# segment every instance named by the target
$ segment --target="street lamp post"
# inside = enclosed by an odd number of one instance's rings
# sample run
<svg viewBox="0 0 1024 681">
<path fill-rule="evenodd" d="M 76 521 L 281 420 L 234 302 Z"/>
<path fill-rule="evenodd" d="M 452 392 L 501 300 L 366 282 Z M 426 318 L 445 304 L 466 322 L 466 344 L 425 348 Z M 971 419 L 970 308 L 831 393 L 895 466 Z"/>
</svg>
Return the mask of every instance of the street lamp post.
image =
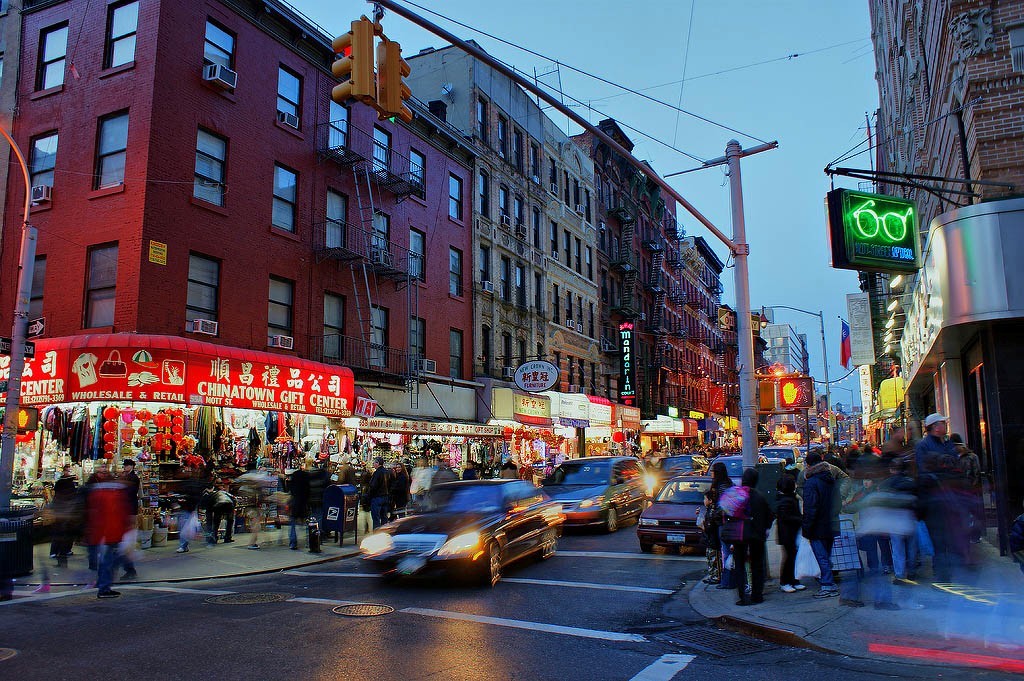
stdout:
<svg viewBox="0 0 1024 681">
<path fill-rule="evenodd" d="M 33 274 L 37 234 L 35 229 L 29 223 L 31 205 L 30 194 L 30 177 L 28 168 L 21 150 L 8 132 L 0 126 L 0 132 L 12 147 L 23 173 L 25 185 L 24 215 L 19 265 L 19 277 L 12 332 L 11 354 L 3 431 L 0 435 L 0 510 L 9 508 L 13 483 L 13 472 L 23 369 L 24 365 L 29 303 Z"/>
<path fill-rule="evenodd" d="M 828 415 L 829 432 L 834 434 L 835 428 L 835 423 L 831 400 L 827 351 L 827 345 L 822 311 L 814 312 L 786 305 L 774 305 L 770 306 L 766 306 L 766 309 L 785 309 L 813 316 L 819 319 L 822 344 L 824 371 L 824 379 L 826 391 L 826 404 Z M 808 432 L 809 430 L 809 416 L 808 418 Z M 808 449 L 811 443 L 808 440 Z"/>
</svg>

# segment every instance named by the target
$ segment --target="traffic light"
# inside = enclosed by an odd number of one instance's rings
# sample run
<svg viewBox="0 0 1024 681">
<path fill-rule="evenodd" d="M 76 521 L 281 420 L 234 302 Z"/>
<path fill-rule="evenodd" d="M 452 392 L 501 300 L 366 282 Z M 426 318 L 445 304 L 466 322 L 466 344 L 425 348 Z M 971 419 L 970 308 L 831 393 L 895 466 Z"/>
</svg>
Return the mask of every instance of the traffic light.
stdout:
<svg viewBox="0 0 1024 681">
<path fill-rule="evenodd" d="M 332 88 L 332 99 L 339 104 L 346 104 L 351 100 L 372 101 L 376 94 L 374 78 L 374 36 L 378 29 L 371 20 L 364 16 L 359 19 L 351 22 L 351 31 L 334 39 L 332 44 L 333 50 L 342 57 L 331 64 L 333 76 L 346 81 Z"/>
<path fill-rule="evenodd" d="M 770 380 L 760 380 L 758 383 L 759 411 L 765 413 L 770 413 L 774 411 L 776 407 L 775 383 Z"/>
<path fill-rule="evenodd" d="M 400 43 L 383 38 L 377 46 L 378 77 L 377 82 L 377 107 L 382 119 L 391 116 L 397 116 L 407 123 L 411 122 L 413 117 L 412 113 L 403 103 L 411 97 L 411 90 L 403 80 L 412 71 L 409 65 L 401 56 Z"/>
<path fill-rule="evenodd" d="M 777 383 L 777 409 L 782 410 L 808 409 L 814 406 L 814 400 L 813 379 L 806 377 L 798 377 L 794 378 L 780 378 Z"/>
</svg>

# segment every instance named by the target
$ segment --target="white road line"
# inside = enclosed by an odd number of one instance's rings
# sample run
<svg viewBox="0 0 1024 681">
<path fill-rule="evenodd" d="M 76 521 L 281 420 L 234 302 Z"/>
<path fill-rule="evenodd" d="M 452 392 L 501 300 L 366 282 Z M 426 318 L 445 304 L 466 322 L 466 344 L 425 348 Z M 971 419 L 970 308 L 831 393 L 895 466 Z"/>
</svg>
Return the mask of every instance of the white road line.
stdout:
<svg viewBox="0 0 1024 681">
<path fill-rule="evenodd" d="M 569 581 L 548 580 L 540 579 L 502 577 L 502 583 L 529 584 L 551 586 L 557 586 L 616 591 L 644 593 L 663 595 L 668 595 L 674 593 L 672 590 L 659 588 L 636 586 Z"/>
<path fill-rule="evenodd" d="M 33 594 L 23 597 L 16 595 L 12 600 L 0 602 L 0 606 L 8 606 L 17 604 L 46 601 L 56 599 L 88 593 L 94 590 L 90 588 L 76 590 L 63 592 L 53 592 L 45 594 Z"/>
<path fill-rule="evenodd" d="M 486 624 L 579 637 L 624 642 L 635 642 L 639 643 L 648 642 L 642 635 L 581 628 L 510 619 L 457 612 L 424 608 L 408 607 L 397 612 Z"/>
<path fill-rule="evenodd" d="M 328 577 L 351 578 L 376 578 L 380 576 L 372 573 L 354 573 L 332 572 L 322 572 L 293 570 L 283 571 L 283 574 L 293 576 L 307 576 Z"/>
<path fill-rule="evenodd" d="M 210 589 L 201 589 L 181 587 L 170 587 L 142 585 L 122 585 L 118 587 L 123 590 L 145 590 L 185 594 L 225 595 L 235 593 L 235 591 Z"/>
<path fill-rule="evenodd" d="M 669 681 L 677 675 L 680 671 L 684 670 L 687 666 L 696 657 L 692 655 L 674 654 L 668 654 L 663 656 L 634 676 L 630 681 Z"/>
<path fill-rule="evenodd" d="M 568 551 L 558 550 L 555 557 L 576 557 L 599 558 L 608 558 L 650 560 L 686 561 L 693 562 L 697 561 L 702 562 L 706 560 L 704 557 L 690 556 L 680 556 L 649 554 L 639 554 L 620 552 L 588 551 Z"/>
<path fill-rule="evenodd" d="M 288 600 L 288 602 L 294 602 L 325 605 L 335 606 L 354 605 L 362 602 L 347 601 L 341 600 L 316 598 L 314 597 L 295 597 Z"/>
</svg>

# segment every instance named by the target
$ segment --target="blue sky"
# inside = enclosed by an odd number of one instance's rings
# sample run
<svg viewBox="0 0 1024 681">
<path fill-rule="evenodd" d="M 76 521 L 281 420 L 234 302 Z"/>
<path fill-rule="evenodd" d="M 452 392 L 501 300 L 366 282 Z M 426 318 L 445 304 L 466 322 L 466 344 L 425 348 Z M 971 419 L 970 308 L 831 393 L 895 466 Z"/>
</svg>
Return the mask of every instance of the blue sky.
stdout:
<svg viewBox="0 0 1024 681">
<path fill-rule="evenodd" d="M 846 373 L 839 363 L 839 315 L 845 316 L 845 294 L 858 291 L 856 273 L 830 269 L 823 204 L 830 184 L 822 169 L 830 161 L 865 138 L 865 113 L 878 108 L 867 2 L 854 0 L 694 0 L 686 0 L 650 0 L 642 4 L 597 0 L 520 0 L 499 5 L 478 0 L 415 0 L 419 4 L 514 43 L 624 85 L 765 140 L 779 140 L 780 148 L 743 161 L 745 212 L 750 249 L 751 295 L 754 306 L 781 304 L 824 312 L 832 380 Z M 735 136 L 746 147 L 759 143 L 561 68 L 561 89 L 592 107 L 576 109 L 595 123 L 608 115 L 705 160 L 723 155 L 726 142 Z M 731 233 L 729 191 L 722 168 L 715 168 L 674 178 L 672 185 L 726 233 Z M 371 11 L 371 4 L 333 0 L 290 0 L 293 5 L 334 35 L 346 31 L 351 20 Z M 484 49 L 528 73 L 550 71 L 552 63 L 427 14 L 458 36 L 474 38 Z M 647 159 L 662 175 L 696 166 L 695 161 L 632 132 L 637 157 Z M 382 21 L 388 37 L 400 41 L 407 55 L 444 42 L 392 14 Z M 791 323 L 808 335 L 813 373 L 820 379 L 822 363 L 818 319 L 779 309 L 775 320 Z M 726 250 L 686 213 L 679 217 L 689 233 L 705 236 L 725 260 Z M 726 303 L 734 303 L 732 268 L 723 273 Z M 802 56 L 712 75 L 706 75 L 795 54 Z M 833 401 L 849 404 L 849 392 L 834 390 Z M 845 165 L 867 167 L 868 155 L 861 155 Z M 855 373 L 841 385 L 858 391 Z M 857 186 L 850 181 L 837 182 L 837 186 Z M 553 74 L 543 81 L 558 84 Z"/>
</svg>

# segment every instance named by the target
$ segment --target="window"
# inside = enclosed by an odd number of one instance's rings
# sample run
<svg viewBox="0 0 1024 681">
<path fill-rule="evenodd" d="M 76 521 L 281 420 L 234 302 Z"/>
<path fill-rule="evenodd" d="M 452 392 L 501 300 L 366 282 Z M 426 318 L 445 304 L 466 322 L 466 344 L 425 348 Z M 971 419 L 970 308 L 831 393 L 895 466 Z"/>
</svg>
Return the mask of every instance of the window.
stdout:
<svg viewBox="0 0 1024 681">
<path fill-rule="evenodd" d="M 510 279 L 511 275 L 511 262 L 509 258 L 505 256 L 501 256 L 500 283 L 501 292 L 500 293 L 502 300 L 509 301 L 511 300 L 511 283 Z"/>
<path fill-rule="evenodd" d="M 567 380 L 569 385 L 573 385 L 575 382 L 575 377 L 574 370 L 575 364 L 572 357 L 567 355 L 566 360 L 568 372 Z"/>
<path fill-rule="evenodd" d="M 588 312 L 588 334 L 591 338 L 595 338 L 595 318 L 594 305 L 592 302 L 587 304 L 589 305 Z"/>
<path fill-rule="evenodd" d="M 341 248 L 347 246 L 347 197 L 341 193 L 328 189 L 326 207 L 325 242 L 326 248 Z"/>
<path fill-rule="evenodd" d="M 138 19 L 138 0 L 109 6 L 104 68 L 110 68 L 130 63 L 134 60 Z"/>
<path fill-rule="evenodd" d="M 549 183 L 553 192 L 557 194 L 557 184 L 558 180 L 557 171 L 557 165 L 555 160 L 553 157 L 549 157 Z"/>
<path fill-rule="evenodd" d="M 556 221 L 551 221 L 549 230 L 550 246 L 551 256 L 557 259 L 558 253 L 558 244 L 557 233 L 558 227 Z"/>
<path fill-rule="evenodd" d="M 541 215 L 540 211 L 536 206 L 532 210 L 533 241 L 533 246 L 539 250 L 541 247 Z"/>
<path fill-rule="evenodd" d="M 480 282 L 491 281 L 490 247 L 481 245 L 480 247 L 479 254 Z"/>
<path fill-rule="evenodd" d="M 301 92 L 301 78 L 289 69 L 280 65 L 278 83 L 277 112 L 294 116 L 297 120 L 301 120 L 301 104 L 300 100 Z"/>
<path fill-rule="evenodd" d="M 543 313 L 543 279 L 541 273 L 535 273 L 534 278 L 534 306 L 537 313 Z"/>
<path fill-rule="evenodd" d="M 324 293 L 324 313 L 323 330 L 324 358 L 339 361 L 343 358 L 344 348 L 343 344 L 345 301 L 344 297 L 336 294 Z"/>
<path fill-rule="evenodd" d="M 449 294 L 455 296 L 463 296 L 462 271 L 462 252 L 455 248 L 449 248 Z"/>
<path fill-rule="evenodd" d="M 218 206 L 224 206 L 225 190 L 224 180 L 227 144 L 227 140 L 219 136 L 200 128 L 197 137 L 197 145 L 194 180 L 194 197 L 208 202 Z"/>
<path fill-rule="evenodd" d="M 585 193 L 585 199 L 584 203 L 585 207 L 585 219 L 588 223 L 592 222 L 591 215 L 591 197 L 590 190 L 586 188 Z"/>
<path fill-rule="evenodd" d="M 585 252 L 585 257 L 586 275 L 588 280 L 593 281 L 593 254 L 591 246 L 587 246 Z"/>
<path fill-rule="evenodd" d="M 58 143 L 58 132 L 51 132 L 35 138 L 31 141 L 29 164 L 31 186 L 47 185 L 52 187 L 54 183 L 54 176 L 55 160 Z"/>
<path fill-rule="evenodd" d="M 44 287 L 46 267 L 46 255 L 35 257 L 28 313 L 28 317 L 29 321 L 41 317 L 43 313 L 43 305 Z"/>
<path fill-rule="evenodd" d="M 421 192 L 425 186 L 425 166 L 426 160 L 424 155 L 415 149 L 410 149 L 410 167 L 409 172 L 410 178 L 410 182 L 416 185 Z"/>
<path fill-rule="evenodd" d="M 541 343 L 537 343 L 536 350 L 537 350 L 536 359 L 540 360 L 544 358 L 543 344 Z"/>
<path fill-rule="evenodd" d="M 451 378 L 462 379 L 463 349 L 463 331 L 456 329 L 450 329 L 450 359 L 449 357 L 450 367 L 449 374 Z"/>
<path fill-rule="evenodd" d="M 602 268 L 600 275 L 600 279 L 601 299 L 606 305 L 609 301 L 608 280 L 607 271 Z"/>
<path fill-rule="evenodd" d="M 563 242 L 565 263 L 566 267 L 571 267 L 572 262 L 571 257 L 571 250 L 572 238 L 570 232 L 567 230 L 563 230 Z"/>
<path fill-rule="evenodd" d="M 478 177 L 479 210 L 481 215 L 485 217 L 490 217 L 489 202 L 489 176 L 485 171 L 481 170 Z"/>
<path fill-rule="evenodd" d="M 523 162 L 523 133 L 517 129 L 513 131 L 513 163 L 517 170 L 522 173 L 524 169 Z"/>
<path fill-rule="evenodd" d="M 68 32 L 68 25 L 66 23 L 50 27 L 42 30 L 39 43 L 39 54 L 36 84 L 36 90 L 44 90 L 62 85 L 64 80 Z"/>
<path fill-rule="evenodd" d="M 508 141 L 507 136 L 508 120 L 499 116 L 497 127 L 497 139 L 499 155 L 503 160 L 508 157 Z"/>
<path fill-rule="evenodd" d="M 370 365 L 374 367 L 383 367 L 387 366 L 388 322 L 389 313 L 387 308 L 372 304 L 371 309 Z"/>
<path fill-rule="evenodd" d="M 518 352 L 519 364 L 525 363 L 528 360 L 527 353 L 526 339 L 518 339 Z"/>
<path fill-rule="evenodd" d="M 540 155 L 539 146 L 531 142 L 529 152 L 529 161 L 531 174 L 539 183 L 540 177 Z"/>
<path fill-rule="evenodd" d="M 187 282 L 186 320 L 191 321 L 197 319 L 217 321 L 218 317 L 219 287 L 220 264 L 217 260 L 196 254 L 190 254 Z"/>
<path fill-rule="evenodd" d="M 503 217 L 509 216 L 509 189 L 503 185 L 499 185 L 499 214 Z"/>
<path fill-rule="evenodd" d="M 296 232 L 296 226 L 297 173 L 275 163 L 274 170 L 274 179 L 272 217 L 272 225 L 288 232 Z"/>
<path fill-rule="evenodd" d="M 377 172 L 390 170 L 391 139 L 391 135 L 385 131 L 375 126 L 373 140 L 373 170 Z"/>
<path fill-rule="evenodd" d="M 269 282 L 268 325 L 268 336 L 282 335 L 287 336 L 292 336 L 294 289 L 294 282 L 283 278 L 271 276 Z"/>
<path fill-rule="evenodd" d="M 328 145 L 330 149 L 336 149 L 348 146 L 348 135 L 349 109 L 331 100 L 329 104 L 329 116 Z"/>
<path fill-rule="evenodd" d="M 91 247 L 88 251 L 84 329 L 113 326 L 115 305 L 118 250 L 117 243 Z"/>
<path fill-rule="evenodd" d="M 449 218 L 462 221 L 463 206 L 462 205 L 462 193 L 463 183 L 461 179 L 450 173 L 449 180 Z"/>
<path fill-rule="evenodd" d="M 426 331 L 426 326 L 425 319 L 414 316 L 410 317 L 409 332 L 409 347 L 410 355 L 415 359 L 421 359 L 426 357 L 425 347 Z"/>
<path fill-rule="evenodd" d="M 410 229 L 410 274 L 415 278 L 421 280 L 425 280 L 425 234 L 415 229 Z"/>
<path fill-rule="evenodd" d="M 553 284 L 552 295 L 553 322 L 556 324 L 561 324 L 560 303 L 559 284 Z"/>
<path fill-rule="evenodd" d="M 208 20 L 206 24 L 206 30 L 204 46 L 204 64 L 218 64 L 227 68 L 233 68 L 235 41 L 235 37 L 213 21 Z"/>
<path fill-rule="evenodd" d="M 524 266 L 520 263 L 516 263 L 515 268 L 515 278 L 516 304 L 522 307 L 526 307 L 526 293 L 525 270 Z"/>
<path fill-rule="evenodd" d="M 574 319 L 573 314 L 572 295 L 572 291 L 566 291 L 565 299 L 566 317 L 567 320 Z"/>
<path fill-rule="evenodd" d="M 480 97 L 476 103 L 477 123 L 479 137 L 483 143 L 489 143 L 488 109 L 488 102 Z"/>
<path fill-rule="evenodd" d="M 390 215 L 378 212 L 373 215 L 371 238 L 371 257 L 375 264 L 390 264 L 390 257 L 391 253 L 390 242 Z"/>
<path fill-rule="evenodd" d="M 578 274 L 582 274 L 581 259 L 581 252 L 582 248 L 581 243 L 581 239 L 577 236 L 574 241 L 574 252 L 575 270 Z"/>
<path fill-rule="evenodd" d="M 98 189 L 122 184 L 124 180 L 128 127 L 128 112 L 120 112 L 100 118 L 98 139 L 94 189 Z"/>
<path fill-rule="evenodd" d="M 524 208 L 525 204 L 523 198 L 517 194 L 513 200 L 514 212 L 516 227 L 523 226 L 525 217 Z"/>
<path fill-rule="evenodd" d="M 568 171 L 563 171 L 563 193 L 564 204 L 569 205 L 570 203 L 570 193 L 571 189 L 570 182 L 570 176 Z"/>
<path fill-rule="evenodd" d="M 581 202 L 581 186 L 579 180 L 573 177 L 573 201 L 574 205 L 579 205 Z"/>
<path fill-rule="evenodd" d="M 483 368 L 484 374 L 488 375 L 491 373 L 492 361 L 492 348 L 491 329 L 488 325 L 483 325 L 481 331 L 481 346 L 483 361 Z"/>
<path fill-rule="evenodd" d="M 502 334 L 502 349 L 503 353 L 501 358 L 503 366 L 508 367 L 514 366 L 514 358 L 512 355 L 512 337 L 511 333 L 506 332 Z"/>
</svg>

